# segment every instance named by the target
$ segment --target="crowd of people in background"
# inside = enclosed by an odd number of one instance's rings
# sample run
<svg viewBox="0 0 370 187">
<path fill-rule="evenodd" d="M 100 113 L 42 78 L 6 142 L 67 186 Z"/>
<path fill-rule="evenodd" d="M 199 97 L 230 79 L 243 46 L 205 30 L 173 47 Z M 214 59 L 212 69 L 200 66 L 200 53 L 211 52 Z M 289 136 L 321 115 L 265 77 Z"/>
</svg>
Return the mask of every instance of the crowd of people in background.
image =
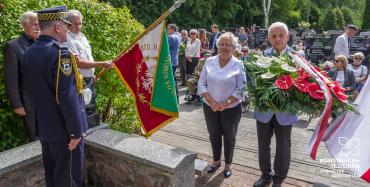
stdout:
<svg viewBox="0 0 370 187">
<path fill-rule="evenodd" d="M 190 104 L 201 104 L 199 96 L 195 95 L 193 90 L 196 89 L 199 71 L 198 63 L 202 61 L 201 68 L 205 60 L 210 56 L 214 56 L 218 54 L 217 39 L 227 31 L 224 30 L 220 31 L 218 25 L 215 24 L 210 27 L 210 32 L 205 29 L 190 29 L 189 32 L 185 29 L 181 31 L 181 35 L 180 50 L 178 54 L 179 60 L 180 78 L 179 85 L 187 87 L 189 82 L 191 83 L 185 99 Z M 365 57 L 362 52 L 358 52 L 350 56 L 348 39 L 355 36 L 358 31 L 357 27 L 353 25 L 349 25 L 343 34 L 338 37 L 333 48 L 333 58 L 318 64 L 317 65 L 326 72 L 327 72 L 332 79 L 338 81 L 344 88 L 350 80 L 356 80 L 351 82 L 351 89 L 347 88 L 347 92 L 351 97 L 351 101 L 355 100 L 367 78 L 368 72 L 368 67 L 363 64 Z M 249 46 L 248 38 L 252 33 L 253 29 L 241 27 L 232 33 L 236 37 L 238 42 L 232 55 L 242 61 L 250 59 L 250 54 L 256 53 L 261 54 L 266 48 L 260 43 L 253 46 Z M 300 40 L 292 45 L 292 49 L 296 51 L 300 55 L 307 58 L 304 42 Z M 340 55 L 345 56 L 346 60 L 341 66 L 342 61 L 337 59 L 341 59 Z M 347 72 L 343 77 L 344 71 Z M 337 76 L 337 71 L 339 72 L 339 76 Z"/>
</svg>

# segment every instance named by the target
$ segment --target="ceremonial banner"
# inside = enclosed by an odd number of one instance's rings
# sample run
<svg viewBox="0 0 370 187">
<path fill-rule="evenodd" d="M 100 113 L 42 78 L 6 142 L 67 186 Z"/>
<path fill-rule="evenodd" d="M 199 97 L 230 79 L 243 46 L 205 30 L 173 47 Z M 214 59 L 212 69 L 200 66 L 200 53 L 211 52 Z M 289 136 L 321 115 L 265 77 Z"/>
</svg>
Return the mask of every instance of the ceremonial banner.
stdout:
<svg viewBox="0 0 370 187">
<path fill-rule="evenodd" d="M 370 138 L 369 134 L 370 130 L 370 100 L 368 97 L 370 93 L 370 81 L 368 79 L 354 103 L 358 105 L 357 109 L 360 114 L 358 114 L 351 112 L 347 112 L 337 118 L 329 126 L 324 136 L 323 140 L 329 152 L 336 161 L 337 163 L 335 169 L 342 169 L 349 170 L 366 181 L 370 183 L 370 147 L 369 149 Z"/>
<path fill-rule="evenodd" d="M 132 47 L 127 51 L 125 51 L 113 60 L 115 69 L 135 99 L 138 117 L 145 135 L 150 137 L 150 135 L 178 117 L 178 104 L 175 89 L 175 85 L 170 58 L 167 36 L 165 29 L 165 24 L 163 21 L 153 28 L 131 45 Z"/>
</svg>

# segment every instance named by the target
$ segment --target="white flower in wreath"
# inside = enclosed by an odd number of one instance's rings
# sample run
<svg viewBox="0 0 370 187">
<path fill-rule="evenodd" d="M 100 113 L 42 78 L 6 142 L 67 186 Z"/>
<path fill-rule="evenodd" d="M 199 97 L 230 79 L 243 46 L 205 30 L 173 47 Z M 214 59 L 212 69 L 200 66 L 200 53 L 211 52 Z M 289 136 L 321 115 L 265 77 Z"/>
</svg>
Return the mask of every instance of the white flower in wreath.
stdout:
<svg viewBox="0 0 370 187">
<path fill-rule="evenodd" d="M 261 77 L 263 79 L 270 79 L 276 76 L 276 74 L 269 72 L 262 74 Z"/>
<path fill-rule="evenodd" d="M 297 70 L 297 68 L 293 67 L 286 63 L 285 63 L 281 65 L 281 68 L 286 71 L 291 72 L 296 72 Z"/>
<path fill-rule="evenodd" d="M 273 59 L 269 57 L 263 57 L 259 56 L 256 58 L 258 58 L 256 62 L 256 65 L 262 68 L 267 68 L 271 66 L 272 62 Z"/>
</svg>

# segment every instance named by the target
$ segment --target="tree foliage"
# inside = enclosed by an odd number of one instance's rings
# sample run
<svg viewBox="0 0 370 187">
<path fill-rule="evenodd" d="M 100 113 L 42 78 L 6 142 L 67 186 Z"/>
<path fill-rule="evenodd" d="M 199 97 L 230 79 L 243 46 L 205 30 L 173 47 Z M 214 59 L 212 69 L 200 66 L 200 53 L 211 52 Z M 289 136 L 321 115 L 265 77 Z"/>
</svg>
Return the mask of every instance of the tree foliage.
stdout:
<svg viewBox="0 0 370 187">
<path fill-rule="evenodd" d="M 129 9 L 125 7 L 119 8 L 114 8 L 108 4 L 85 0 L 72 1 L 62 0 L 42 0 L 38 1 L 18 0 L 2 0 L 0 4 L 0 49 L 3 49 L 5 41 L 18 36 L 21 32 L 19 18 L 22 13 L 29 10 L 41 10 L 39 9 L 65 4 L 70 9 L 75 9 L 80 10 L 84 17 L 84 24 L 82 32 L 86 35 L 90 42 L 95 60 L 103 60 L 112 59 L 117 55 L 137 37 L 143 30 L 143 26 L 132 17 Z M 107 73 L 98 81 L 96 86 L 97 92 L 97 105 L 103 121 L 110 124 L 112 128 L 122 131 L 129 132 L 140 132 L 139 124 L 135 114 L 134 102 L 132 97 L 121 81 L 117 74 L 112 70 Z M 0 151 L 17 146 L 26 142 L 22 123 L 18 116 L 14 115 L 9 102 L 5 95 L 3 80 L 3 55 L 1 52 L 0 57 Z"/>
<path fill-rule="evenodd" d="M 228 1 L 220 0 L 186 0 L 185 4 L 177 10 L 169 17 L 169 21 L 175 23 L 184 28 L 208 28 L 213 23 L 219 24 L 222 29 L 228 29 L 237 28 L 241 26 L 249 26 L 255 24 L 263 27 L 264 23 L 262 0 L 232 0 Z M 313 28 L 321 30 L 329 27 L 325 22 L 326 16 L 332 16 L 333 13 L 340 16 L 335 23 L 329 23 L 335 26 L 328 29 L 342 29 L 343 25 L 352 23 L 361 27 L 363 19 L 365 4 L 365 0 L 309 0 L 271 0 L 271 9 L 269 15 L 269 24 L 275 21 L 281 21 L 287 23 L 289 27 L 296 28 L 301 21 L 309 22 Z M 137 18 L 139 22 L 147 26 L 151 23 L 173 4 L 174 0 L 100 0 L 109 2 L 115 6 L 121 6 L 126 5 L 132 10 L 133 16 Z M 335 8 L 335 12 L 330 12 Z"/>
<path fill-rule="evenodd" d="M 366 4 L 365 8 L 366 6 L 363 16 L 363 28 L 366 29 L 370 29 L 370 0 L 366 0 Z"/>
</svg>

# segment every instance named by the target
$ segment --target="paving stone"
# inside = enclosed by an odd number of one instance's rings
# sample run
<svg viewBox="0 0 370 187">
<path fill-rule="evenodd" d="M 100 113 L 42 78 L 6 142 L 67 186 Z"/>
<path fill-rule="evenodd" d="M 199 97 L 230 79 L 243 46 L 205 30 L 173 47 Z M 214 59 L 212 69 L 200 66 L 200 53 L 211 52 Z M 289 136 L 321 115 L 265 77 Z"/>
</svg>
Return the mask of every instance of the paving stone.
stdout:
<svg viewBox="0 0 370 187">
<path fill-rule="evenodd" d="M 331 158 L 324 145 L 320 144 L 317 155 L 317 160 L 312 160 L 306 153 L 306 148 L 313 132 L 306 129 L 313 129 L 317 123 L 317 119 L 313 119 L 309 124 L 307 116 L 300 116 L 300 125 L 293 126 L 292 135 L 291 165 L 286 182 L 283 186 L 294 186 L 311 187 L 315 182 L 331 186 L 346 186 L 351 185 L 356 187 L 369 186 L 369 184 L 358 178 L 351 178 L 343 180 L 331 179 L 331 175 L 321 172 L 321 170 L 330 169 L 330 164 L 320 162 L 320 159 Z M 256 129 L 256 123 L 252 116 L 252 112 L 247 112 L 242 114 L 241 120 L 239 124 L 234 155 L 233 170 L 233 175 L 229 178 L 225 180 L 221 180 L 223 177 L 222 170 L 224 163 L 216 174 L 209 176 L 202 176 L 195 179 L 195 186 L 229 186 L 230 182 L 236 181 L 234 185 L 240 186 L 239 182 L 242 178 L 247 186 L 251 186 L 260 176 L 258 160 L 258 149 Z M 179 119 L 166 126 L 152 136 L 152 140 L 183 148 L 198 153 L 198 158 L 212 163 L 212 151 L 201 105 L 197 106 L 184 104 L 183 98 L 184 88 L 183 90 L 180 94 L 180 115 Z M 275 137 L 272 137 L 271 147 L 272 159 L 272 163 L 274 159 L 275 149 Z M 221 158 L 223 160 L 223 153 Z"/>
</svg>

